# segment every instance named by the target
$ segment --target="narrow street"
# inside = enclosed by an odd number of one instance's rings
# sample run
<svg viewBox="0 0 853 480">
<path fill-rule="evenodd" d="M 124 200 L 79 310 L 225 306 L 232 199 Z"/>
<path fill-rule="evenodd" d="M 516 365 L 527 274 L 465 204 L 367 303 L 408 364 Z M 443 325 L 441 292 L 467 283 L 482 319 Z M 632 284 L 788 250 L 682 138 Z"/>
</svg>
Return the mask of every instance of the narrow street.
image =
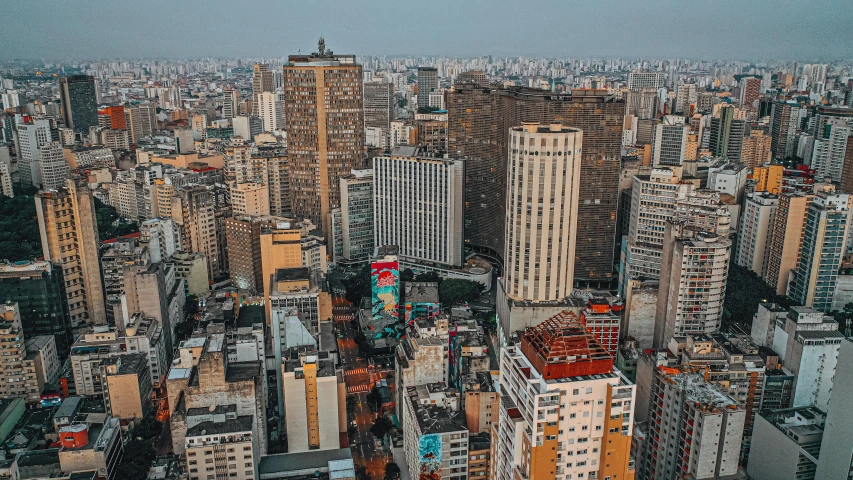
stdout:
<svg viewBox="0 0 853 480">
<path fill-rule="evenodd" d="M 372 411 L 367 402 L 367 395 L 372 387 L 371 376 L 368 367 L 368 362 L 363 359 L 358 359 L 358 348 L 354 340 L 354 336 L 356 329 L 351 326 L 350 321 L 353 317 L 353 311 L 351 306 L 345 298 L 336 296 L 333 300 L 333 316 L 337 326 L 343 338 L 338 339 L 339 351 L 348 394 L 356 399 L 354 414 L 348 414 L 348 422 L 355 422 L 356 430 L 354 434 L 349 435 L 350 445 L 356 464 L 365 466 L 370 476 L 375 480 L 381 479 L 384 475 L 385 466 L 392 458 L 381 448 L 376 448 L 376 440 L 370 430 L 377 413 Z"/>
</svg>

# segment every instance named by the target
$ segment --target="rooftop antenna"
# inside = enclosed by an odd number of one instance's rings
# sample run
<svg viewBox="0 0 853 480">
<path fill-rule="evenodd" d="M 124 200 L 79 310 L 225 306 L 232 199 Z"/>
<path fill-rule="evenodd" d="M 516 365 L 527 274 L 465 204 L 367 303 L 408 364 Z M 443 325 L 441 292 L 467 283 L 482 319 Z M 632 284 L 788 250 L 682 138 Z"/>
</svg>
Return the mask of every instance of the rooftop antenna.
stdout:
<svg viewBox="0 0 853 480">
<path fill-rule="evenodd" d="M 325 53 L 325 43 L 324 38 L 321 33 L 321 35 L 318 42 L 318 56 L 322 57 Z"/>
</svg>

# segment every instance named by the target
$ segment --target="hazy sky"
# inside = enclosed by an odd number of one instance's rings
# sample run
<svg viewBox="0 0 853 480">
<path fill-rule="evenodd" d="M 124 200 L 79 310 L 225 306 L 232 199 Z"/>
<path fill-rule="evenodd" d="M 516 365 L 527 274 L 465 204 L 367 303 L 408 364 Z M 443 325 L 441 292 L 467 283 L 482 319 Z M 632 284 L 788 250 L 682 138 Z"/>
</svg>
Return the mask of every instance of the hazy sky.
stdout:
<svg viewBox="0 0 853 480">
<path fill-rule="evenodd" d="M 481 55 L 675 57 L 746 59 L 832 59 L 853 57 L 853 0 L 432 0 L 332 0 L 0 0 L 3 21 L 0 30 L 0 58 L 37 58 L 58 59 L 118 57 L 276 57 L 315 50 L 317 37 L 323 32 L 328 48 L 340 53 L 369 54 L 474 56 Z"/>
</svg>

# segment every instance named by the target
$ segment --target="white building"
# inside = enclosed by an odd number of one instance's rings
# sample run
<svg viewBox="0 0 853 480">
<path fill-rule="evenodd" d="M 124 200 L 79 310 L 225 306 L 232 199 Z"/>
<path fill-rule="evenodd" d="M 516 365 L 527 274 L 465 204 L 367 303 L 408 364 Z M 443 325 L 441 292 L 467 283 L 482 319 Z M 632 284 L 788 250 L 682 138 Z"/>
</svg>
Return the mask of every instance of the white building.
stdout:
<svg viewBox="0 0 853 480">
<path fill-rule="evenodd" d="M 756 417 L 747 472 L 753 480 L 790 480 L 815 479 L 819 453 L 824 435 L 826 416 L 820 409 L 809 406 L 759 412 Z M 845 476 L 827 476 L 819 478 L 845 478 Z M 850 457 L 846 468 L 850 469 Z"/>
<path fill-rule="evenodd" d="M 176 252 L 181 250 L 179 230 L 177 224 L 170 218 L 154 218 L 145 221 L 140 224 L 140 244 L 147 245 L 152 264 L 153 263 L 158 263 L 166 260 Z"/>
<path fill-rule="evenodd" d="M 263 120 L 264 131 L 269 132 L 274 132 L 284 130 L 285 126 L 285 112 L 284 93 L 266 92 L 258 94 L 257 98 L 259 103 L 258 108 L 259 115 Z"/>
<path fill-rule="evenodd" d="M 708 169 L 708 176 L 707 183 L 708 189 L 733 196 L 740 203 L 745 189 L 748 171 L 745 164 L 737 162 L 731 162 L 725 159 L 717 159 Z"/>
<path fill-rule="evenodd" d="M 506 211 L 505 282 L 506 294 L 511 297 L 537 301 L 559 300 L 568 296 L 574 289 L 573 281 L 576 256 L 579 195 L 581 184 L 581 157 L 583 142 L 583 132 L 557 124 L 546 126 L 535 123 L 526 123 L 519 127 L 512 127 L 509 132 L 508 191 Z"/>
<path fill-rule="evenodd" d="M 153 388 L 158 388 L 162 385 L 169 366 L 168 357 L 171 352 L 167 350 L 162 327 L 154 318 L 148 317 L 137 311 L 124 321 L 125 332 L 124 337 L 126 352 L 131 353 L 141 353 L 146 354 Z"/>
<path fill-rule="evenodd" d="M 680 166 L 685 155 L 687 147 L 688 132 L 690 127 L 685 121 L 685 117 L 670 115 L 665 115 L 660 123 L 655 125 L 655 136 L 653 146 L 653 166 L 657 167 L 662 166 Z"/>
<path fill-rule="evenodd" d="M 61 143 L 51 141 L 44 144 L 39 147 L 39 164 L 42 189 L 56 189 L 65 185 L 65 180 L 70 174 L 70 169 L 68 164 L 64 157 Z"/>
<path fill-rule="evenodd" d="M 408 387 L 403 392 L 403 449 L 409 469 L 408 474 L 411 479 L 433 474 L 443 479 L 468 479 L 468 470 L 469 434 L 466 423 L 465 412 L 459 410 L 460 399 L 458 391 L 445 388 L 443 384 L 428 384 Z"/>
<path fill-rule="evenodd" d="M 187 431 L 184 443 L 186 460 L 186 469 L 189 480 L 253 480 L 258 478 L 256 466 L 260 460 L 253 425 L 253 415 L 237 415 L 237 405 L 211 405 L 209 409 L 201 408 L 188 409 L 186 420 Z"/>
<path fill-rule="evenodd" d="M 343 375 L 335 368 L 334 361 L 328 355 L 324 358 L 311 349 L 301 351 L 297 350 L 298 354 L 288 355 L 288 359 L 283 361 L 281 368 L 288 448 L 288 453 L 306 452 L 310 450 L 336 450 L 341 448 L 340 434 L 346 430 L 345 386 L 343 382 Z"/>
<path fill-rule="evenodd" d="M 778 202 L 778 196 L 765 192 L 756 192 L 746 197 L 741 218 L 735 263 L 748 269 L 760 276 L 765 275 L 769 259 L 771 235 Z"/>
<path fill-rule="evenodd" d="M 835 376 L 831 399 L 827 413 L 823 439 L 815 479 L 850 478 L 853 474 L 853 439 L 850 434 L 853 429 L 853 418 L 850 414 L 850 403 L 853 398 L 853 343 L 848 339 L 844 339 L 841 344 L 838 354 L 838 363 L 837 372 Z"/>
<path fill-rule="evenodd" d="M 666 75 L 665 73 L 661 72 L 633 71 L 628 74 L 628 88 L 633 91 L 638 91 L 645 88 L 653 88 L 658 89 L 664 86 Z"/>
<path fill-rule="evenodd" d="M 464 164 L 461 160 L 435 158 L 418 156 L 417 148 L 398 149 L 389 156 L 374 157 L 374 236 L 376 245 L 397 245 L 401 257 L 453 266 L 461 265 L 463 261 L 463 198 Z"/>
<path fill-rule="evenodd" d="M 43 145 L 51 141 L 51 132 L 50 121 L 46 119 L 34 119 L 29 122 L 25 122 L 23 116 L 16 116 L 19 155 L 18 168 L 21 182 L 25 184 L 36 186 L 41 185 L 40 153 L 39 148 Z"/>
</svg>

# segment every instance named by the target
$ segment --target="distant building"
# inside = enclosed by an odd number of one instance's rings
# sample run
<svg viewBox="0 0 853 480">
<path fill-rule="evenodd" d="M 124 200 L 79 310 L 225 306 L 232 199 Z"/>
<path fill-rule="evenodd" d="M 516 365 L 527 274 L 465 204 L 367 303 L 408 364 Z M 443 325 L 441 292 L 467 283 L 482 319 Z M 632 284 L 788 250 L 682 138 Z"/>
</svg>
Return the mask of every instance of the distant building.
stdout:
<svg viewBox="0 0 853 480">
<path fill-rule="evenodd" d="M 65 126 L 73 129 L 78 133 L 88 134 L 89 127 L 98 126 L 97 91 L 96 81 L 93 76 L 83 75 L 73 75 L 59 78 L 59 89 Z"/>
<path fill-rule="evenodd" d="M 438 88 L 438 78 L 437 69 L 433 67 L 418 67 L 417 72 L 417 85 L 418 89 L 417 94 L 417 109 L 424 108 L 429 106 L 429 96 L 434 90 Z"/>
<path fill-rule="evenodd" d="M 364 105 L 365 127 L 377 127 L 386 129 L 390 129 L 390 124 L 394 117 L 395 102 L 394 85 L 390 83 L 372 81 L 374 82 L 364 82 Z"/>
</svg>

